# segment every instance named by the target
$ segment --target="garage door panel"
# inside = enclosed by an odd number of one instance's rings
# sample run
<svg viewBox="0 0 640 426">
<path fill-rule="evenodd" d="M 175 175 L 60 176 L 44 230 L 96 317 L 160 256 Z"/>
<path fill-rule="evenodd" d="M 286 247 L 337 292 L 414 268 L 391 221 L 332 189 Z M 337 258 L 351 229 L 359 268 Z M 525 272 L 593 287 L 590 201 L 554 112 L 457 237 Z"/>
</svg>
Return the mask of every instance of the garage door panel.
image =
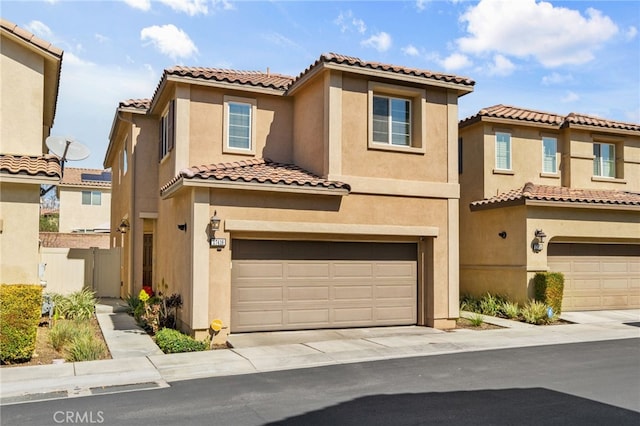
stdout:
<svg viewBox="0 0 640 426">
<path fill-rule="evenodd" d="M 373 287 L 370 285 L 353 285 L 345 284 L 341 285 L 338 283 L 333 287 L 334 293 L 334 301 L 371 301 L 373 298 Z"/>
<path fill-rule="evenodd" d="M 268 302 L 281 301 L 283 300 L 283 292 L 282 287 L 261 287 L 253 286 L 251 287 L 245 287 L 236 289 L 236 297 L 239 303 L 248 303 L 270 301 Z"/>
<path fill-rule="evenodd" d="M 562 272 L 565 276 L 565 289 L 563 303 L 564 311 L 577 310 L 640 308 L 640 245 L 626 244 L 613 245 L 609 244 L 552 244 L 548 246 L 548 264 L 551 271 Z"/>
<path fill-rule="evenodd" d="M 309 262 L 301 263 L 295 263 L 286 263 L 287 278 L 290 279 L 330 279 L 330 267 L 329 263 L 313 263 Z"/>
<path fill-rule="evenodd" d="M 351 243 L 264 241 L 250 241 L 239 243 L 233 239 L 232 297 L 231 332 L 385 325 L 402 325 L 415 324 L 417 319 L 417 248 L 415 244 L 371 243 Z M 262 277 L 261 270 L 267 271 L 267 278 Z"/>
<path fill-rule="evenodd" d="M 287 301 L 293 302 L 296 301 L 305 301 L 314 302 L 323 301 L 325 302 L 329 300 L 329 293 L 330 291 L 329 286 L 323 285 L 325 286 L 291 286 L 287 287 Z"/>
</svg>

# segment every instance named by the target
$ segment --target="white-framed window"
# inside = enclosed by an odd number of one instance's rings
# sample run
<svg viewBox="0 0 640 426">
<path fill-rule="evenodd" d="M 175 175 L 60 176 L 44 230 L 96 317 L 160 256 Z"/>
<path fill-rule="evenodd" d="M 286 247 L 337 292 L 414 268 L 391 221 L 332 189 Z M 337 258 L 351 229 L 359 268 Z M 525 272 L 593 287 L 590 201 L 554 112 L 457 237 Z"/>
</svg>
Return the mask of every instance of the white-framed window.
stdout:
<svg viewBox="0 0 640 426">
<path fill-rule="evenodd" d="M 373 142 L 378 143 L 383 143 L 398 146 L 411 146 L 411 101 L 407 99 L 393 97 L 373 95 Z"/>
<path fill-rule="evenodd" d="M 175 101 L 171 100 L 167 109 L 161 117 L 160 121 L 159 138 L 159 160 L 161 160 L 168 155 L 169 152 L 174 148 L 175 140 L 174 124 L 175 120 Z"/>
<path fill-rule="evenodd" d="M 511 134 L 503 132 L 496 132 L 495 137 L 495 168 L 499 170 L 511 170 Z"/>
<path fill-rule="evenodd" d="M 557 164 L 557 138 L 553 137 L 542 137 L 542 169 L 543 173 L 557 174 L 558 169 Z"/>
<path fill-rule="evenodd" d="M 101 192 L 99 191 L 82 191 L 82 204 L 85 205 L 94 205 L 98 206 L 101 205 Z"/>
<path fill-rule="evenodd" d="M 368 85 L 368 149 L 426 154 L 426 90 L 417 88 L 370 81 Z"/>
<path fill-rule="evenodd" d="M 615 145 L 607 143 L 594 143 L 593 146 L 594 163 L 593 168 L 593 172 L 594 176 L 616 178 L 616 168 Z"/>
<path fill-rule="evenodd" d="M 225 96 L 224 101 L 224 152 L 244 154 L 255 154 L 255 146 L 256 134 L 255 127 L 257 108 L 257 103 L 255 99 Z"/>
<path fill-rule="evenodd" d="M 128 152 L 126 144 L 128 140 L 129 139 L 125 139 L 125 144 L 124 148 L 122 152 L 122 174 L 125 176 L 128 170 Z"/>
</svg>

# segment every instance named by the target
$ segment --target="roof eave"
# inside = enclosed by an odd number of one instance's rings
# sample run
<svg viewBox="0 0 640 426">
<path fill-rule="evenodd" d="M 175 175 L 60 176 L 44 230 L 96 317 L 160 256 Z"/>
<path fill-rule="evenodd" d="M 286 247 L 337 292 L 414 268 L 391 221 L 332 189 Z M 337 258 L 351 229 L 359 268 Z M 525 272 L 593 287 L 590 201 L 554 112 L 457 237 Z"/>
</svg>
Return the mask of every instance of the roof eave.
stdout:
<svg viewBox="0 0 640 426">
<path fill-rule="evenodd" d="M 316 186 L 288 185 L 267 183 L 246 182 L 240 181 L 224 181 L 201 179 L 185 179 L 181 177 L 160 193 L 161 197 L 165 199 L 173 197 L 180 189 L 187 187 L 205 187 L 215 189 L 227 189 L 257 191 L 272 192 L 334 196 L 344 196 L 348 195 L 350 191 L 345 188 L 331 188 Z"/>
<path fill-rule="evenodd" d="M 485 204 L 477 205 L 470 204 L 470 211 L 479 211 L 510 207 L 522 205 L 536 207 L 572 208 L 578 208 L 625 211 L 636 211 L 640 210 L 640 205 L 607 203 L 597 202 L 584 202 L 553 200 L 535 200 L 523 198 L 519 199 Z"/>
</svg>

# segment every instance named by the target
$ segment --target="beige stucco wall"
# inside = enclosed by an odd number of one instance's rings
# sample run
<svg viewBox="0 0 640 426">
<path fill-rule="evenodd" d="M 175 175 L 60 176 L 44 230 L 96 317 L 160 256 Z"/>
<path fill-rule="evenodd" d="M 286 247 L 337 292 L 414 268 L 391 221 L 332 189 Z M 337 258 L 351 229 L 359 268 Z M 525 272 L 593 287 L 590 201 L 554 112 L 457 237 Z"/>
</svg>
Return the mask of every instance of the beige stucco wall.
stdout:
<svg viewBox="0 0 640 426">
<path fill-rule="evenodd" d="M 59 225 L 59 232 L 73 232 L 74 230 L 93 229 L 110 223 L 111 197 L 111 193 L 110 189 L 85 187 L 81 188 L 61 187 L 59 193 L 60 206 Z M 82 205 L 82 191 L 96 191 L 101 193 L 101 205 Z"/>
<path fill-rule="evenodd" d="M 43 57 L 7 38 L 2 36 L 0 43 L 1 54 L 0 59 L 0 108 L 0 152 L 5 153 L 36 155 L 42 155 L 43 151 L 44 82 L 45 62 Z M 45 134 L 48 135 L 48 127 Z"/>
<path fill-rule="evenodd" d="M 0 183 L 0 219 L 1 223 L 0 242 L 0 282 L 13 284 L 17 283 L 28 284 L 39 284 L 38 265 L 40 261 L 39 246 L 39 185 L 4 183 Z"/>
</svg>

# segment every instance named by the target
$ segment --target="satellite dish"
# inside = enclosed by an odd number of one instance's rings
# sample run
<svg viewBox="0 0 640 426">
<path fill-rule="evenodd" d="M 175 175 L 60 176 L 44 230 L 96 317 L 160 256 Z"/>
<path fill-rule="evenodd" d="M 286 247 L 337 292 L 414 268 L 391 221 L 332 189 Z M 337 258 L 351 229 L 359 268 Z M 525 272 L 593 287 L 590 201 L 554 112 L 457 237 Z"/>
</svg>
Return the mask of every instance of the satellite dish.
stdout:
<svg viewBox="0 0 640 426">
<path fill-rule="evenodd" d="M 90 155 L 90 151 L 88 147 L 70 137 L 54 136 L 48 136 L 45 142 L 50 151 L 60 157 L 63 164 L 66 160 L 77 161 L 85 159 Z"/>
</svg>

